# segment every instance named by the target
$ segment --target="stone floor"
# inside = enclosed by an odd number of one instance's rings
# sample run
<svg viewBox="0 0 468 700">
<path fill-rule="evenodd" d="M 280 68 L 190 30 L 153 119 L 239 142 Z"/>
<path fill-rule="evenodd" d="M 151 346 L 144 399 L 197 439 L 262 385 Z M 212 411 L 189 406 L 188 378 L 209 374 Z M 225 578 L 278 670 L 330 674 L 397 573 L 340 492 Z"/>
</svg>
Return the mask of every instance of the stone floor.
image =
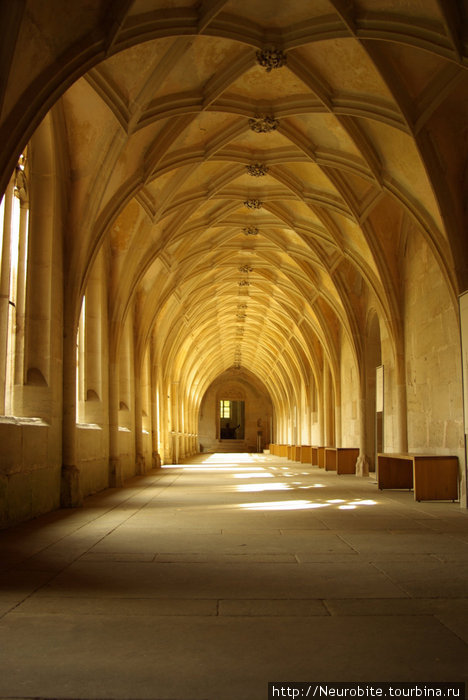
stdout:
<svg viewBox="0 0 468 700">
<path fill-rule="evenodd" d="M 411 492 L 379 492 L 374 480 L 343 476 L 267 455 L 201 455 L 186 465 L 169 466 L 127 483 L 124 489 L 110 490 L 87 499 L 84 508 L 53 513 L 0 534 L 0 698 L 30 698 L 166 700 L 267 700 L 267 681 L 468 681 L 468 513 L 453 503 L 416 503 Z"/>
</svg>

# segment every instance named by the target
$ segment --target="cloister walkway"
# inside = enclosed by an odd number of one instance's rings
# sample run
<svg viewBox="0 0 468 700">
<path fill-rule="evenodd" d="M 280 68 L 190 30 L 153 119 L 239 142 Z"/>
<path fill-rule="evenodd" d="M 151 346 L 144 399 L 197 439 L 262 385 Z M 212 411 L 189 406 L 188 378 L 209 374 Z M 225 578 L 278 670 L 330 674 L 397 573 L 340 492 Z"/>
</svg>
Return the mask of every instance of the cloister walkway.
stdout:
<svg viewBox="0 0 468 700">
<path fill-rule="evenodd" d="M 410 492 L 378 491 L 375 480 L 343 476 L 263 454 L 201 455 L 182 465 L 170 465 L 87 499 L 82 509 L 58 511 L 0 533 L 0 698 L 40 698 L 146 700 L 267 700 L 267 681 L 468 681 L 468 514 L 453 503 L 415 503 Z"/>
</svg>

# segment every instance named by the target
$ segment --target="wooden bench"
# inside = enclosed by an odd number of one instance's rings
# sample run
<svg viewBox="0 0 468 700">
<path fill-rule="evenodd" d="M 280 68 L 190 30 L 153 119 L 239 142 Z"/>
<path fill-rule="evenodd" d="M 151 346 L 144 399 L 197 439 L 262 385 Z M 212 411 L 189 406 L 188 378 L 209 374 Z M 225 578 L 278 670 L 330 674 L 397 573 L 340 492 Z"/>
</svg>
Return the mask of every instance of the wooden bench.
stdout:
<svg viewBox="0 0 468 700">
<path fill-rule="evenodd" d="M 327 447 L 325 450 L 325 471 L 336 470 L 337 474 L 356 474 L 356 464 L 359 454 L 359 448 L 335 447 Z"/>
<path fill-rule="evenodd" d="M 311 462 L 313 466 L 319 466 L 324 467 L 325 461 L 325 451 L 324 453 L 325 448 L 320 446 L 311 446 Z"/>
<path fill-rule="evenodd" d="M 301 447 L 301 451 L 300 462 L 306 464 L 312 464 L 312 447 L 307 445 L 302 445 Z"/>
<path fill-rule="evenodd" d="M 282 457 L 287 456 L 287 451 L 288 447 L 289 446 L 276 443 L 270 443 L 270 453 L 275 456 Z"/>
<path fill-rule="evenodd" d="M 414 489 L 414 497 L 415 501 L 430 500 L 450 500 L 454 501 L 458 499 L 458 480 L 459 474 L 458 457 L 454 456 L 418 454 L 401 454 L 379 453 L 377 459 L 378 485 L 379 489 Z"/>
<path fill-rule="evenodd" d="M 279 444 L 281 445 L 278 445 L 279 450 L 278 452 L 278 456 L 283 457 L 288 457 L 288 445 L 284 444 Z"/>
<path fill-rule="evenodd" d="M 321 446 L 317 447 L 317 464 L 319 468 L 325 468 L 325 452 L 326 448 L 324 446 Z"/>
</svg>

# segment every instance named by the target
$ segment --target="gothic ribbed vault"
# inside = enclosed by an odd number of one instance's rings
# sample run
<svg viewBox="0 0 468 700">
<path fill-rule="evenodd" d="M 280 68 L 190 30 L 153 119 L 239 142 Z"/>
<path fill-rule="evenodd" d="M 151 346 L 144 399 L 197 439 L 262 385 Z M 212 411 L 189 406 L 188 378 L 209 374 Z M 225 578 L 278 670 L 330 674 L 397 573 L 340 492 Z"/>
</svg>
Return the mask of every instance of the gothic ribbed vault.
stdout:
<svg viewBox="0 0 468 700">
<path fill-rule="evenodd" d="M 8 146 L 2 153 L 4 184 L 21 151 L 43 119 L 50 119 L 66 182 L 65 291 L 65 342 L 74 343 L 83 298 L 99 256 L 104 256 L 109 285 L 109 354 L 111 367 L 119 355 L 125 322 L 132 310 L 136 364 L 141 363 L 152 342 L 165 378 L 179 386 L 187 406 L 196 411 L 209 385 L 226 370 L 253 372 L 269 391 L 276 411 L 304 403 L 304 391 L 312 383 L 322 387 L 324 368 L 328 366 L 337 407 L 343 390 L 340 370 L 343 342 L 348 344 L 361 382 L 365 365 L 365 337 L 372 313 L 378 315 L 380 334 L 392 348 L 397 383 L 404 382 L 403 264 L 409 235 L 420 236 L 436 262 L 452 303 L 468 284 L 463 193 L 466 183 L 468 89 L 465 16 L 462 3 L 404 0 L 140 0 L 67 3 L 17 3 L 3 10 L 13 39 L 2 51 L 15 81 L 2 82 L 4 132 Z"/>
<path fill-rule="evenodd" d="M 321 365 L 324 354 L 336 368 L 338 333 L 348 334 L 359 360 L 359 307 L 353 298 L 373 293 L 389 332 L 399 344 L 396 261 L 405 225 L 417 224 L 434 251 L 455 293 L 457 286 L 452 257 L 458 246 L 441 220 L 441 207 L 451 207 L 438 188 L 439 168 L 427 137 L 431 118 L 444 98 L 443 111 L 468 104 L 468 80 L 457 59 L 456 44 L 447 29 L 448 19 L 437 2 L 424 2 L 424 25 L 414 32 L 412 13 L 423 10 L 416 3 L 358 2 L 353 12 L 327 0 L 318 3 L 229 0 L 199 7 L 194 3 L 132 2 L 111 47 L 114 55 L 96 64 L 66 91 L 60 103 L 73 183 L 73 257 L 81 262 L 71 271 L 69 284 L 82 292 L 92 259 L 101 244 L 109 245 L 118 277 L 113 320 L 121 324 L 133 296 L 140 297 L 142 347 L 156 325 L 165 365 L 172 364 L 177 380 L 197 385 L 200 394 L 218 374 L 238 363 L 257 373 L 277 399 L 287 392 L 287 375 L 296 387 Z M 259 64 L 256 54 L 266 46 L 283 50 L 287 64 L 269 70 Z M 270 128 L 255 117 L 266 115 L 274 120 L 272 130 L 259 134 L 256 128 Z M 249 165 L 265 164 L 266 175 L 249 175 Z M 248 209 L 247 200 L 260 200 L 260 209 Z"/>
</svg>

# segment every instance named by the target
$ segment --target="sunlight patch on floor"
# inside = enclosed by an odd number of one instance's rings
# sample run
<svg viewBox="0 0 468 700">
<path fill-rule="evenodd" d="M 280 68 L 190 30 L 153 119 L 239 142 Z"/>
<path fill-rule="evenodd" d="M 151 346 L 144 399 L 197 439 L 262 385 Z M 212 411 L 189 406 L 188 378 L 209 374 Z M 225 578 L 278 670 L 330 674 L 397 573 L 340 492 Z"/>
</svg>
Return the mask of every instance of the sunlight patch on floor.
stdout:
<svg viewBox="0 0 468 700">
<path fill-rule="evenodd" d="M 291 490 L 292 487 L 284 483 L 278 482 L 280 483 L 272 483 L 264 484 L 266 483 L 252 484 L 243 484 L 235 486 L 233 490 L 244 492 L 276 491 L 277 490 Z"/>
<path fill-rule="evenodd" d="M 315 503 L 305 500 L 290 500 L 288 501 L 280 501 L 262 502 L 239 504 L 239 507 L 252 510 L 294 510 L 313 509 L 325 507 L 329 504 L 323 503 Z"/>
<path fill-rule="evenodd" d="M 245 471 L 250 471 L 252 467 L 248 467 L 236 466 L 235 464 L 218 467 L 209 465 L 205 466 L 198 464 L 189 464 L 167 465 L 162 466 L 162 469 L 177 469 L 185 471 L 203 472 L 207 473 L 212 472 L 222 472 Z"/>
<path fill-rule="evenodd" d="M 378 504 L 376 500 L 361 498 L 294 498 L 303 490 L 326 488 L 332 486 L 326 479 L 322 482 L 307 483 L 311 475 L 309 472 L 296 471 L 289 466 L 281 466 L 268 460 L 268 465 L 259 465 L 261 455 L 244 453 L 213 453 L 195 461 L 176 465 L 164 465 L 163 469 L 173 469 L 189 473 L 195 472 L 207 475 L 211 472 L 223 473 L 227 483 L 217 487 L 216 491 L 243 494 L 264 493 L 268 499 L 268 492 L 272 492 L 287 491 L 290 497 L 283 500 L 259 501 L 254 500 L 248 503 L 221 504 L 205 506 L 207 510 L 232 509 L 252 511 L 286 511 L 328 509 L 347 511 L 353 511 Z M 244 480 L 244 483 L 229 483 L 229 480 Z"/>
<path fill-rule="evenodd" d="M 240 504 L 238 507 L 251 510 L 300 510 L 324 508 L 332 506 L 337 506 L 339 510 L 355 510 L 358 506 L 367 505 L 377 505 L 377 501 L 363 500 L 347 502 L 342 499 L 332 499 L 327 501 L 321 502 L 306 500 L 297 500 L 277 501 Z"/>
<path fill-rule="evenodd" d="M 254 457 L 249 453 L 213 453 L 203 459 L 203 463 L 230 463 L 249 462 L 251 463 L 255 461 Z"/>
<path fill-rule="evenodd" d="M 241 479 L 256 478 L 274 478 L 274 475 L 268 472 L 250 472 L 252 473 L 235 474 L 234 477 L 237 478 Z"/>
</svg>

